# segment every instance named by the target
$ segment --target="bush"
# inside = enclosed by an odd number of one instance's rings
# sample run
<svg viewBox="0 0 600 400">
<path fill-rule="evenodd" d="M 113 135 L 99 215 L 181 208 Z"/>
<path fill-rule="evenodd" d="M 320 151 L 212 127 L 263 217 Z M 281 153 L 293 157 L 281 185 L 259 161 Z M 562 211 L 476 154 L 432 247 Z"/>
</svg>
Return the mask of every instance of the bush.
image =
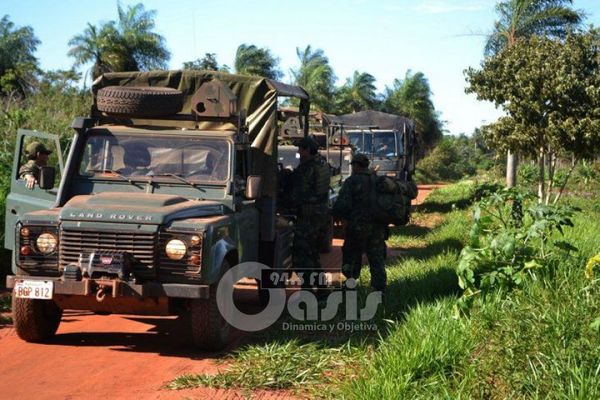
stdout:
<svg viewBox="0 0 600 400">
<path fill-rule="evenodd" d="M 484 152 L 477 144 L 475 139 L 463 135 L 458 137 L 450 136 L 446 136 L 426 157 L 419 161 L 417 166 L 416 177 L 417 181 L 422 183 L 456 181 L 466 177 L 475 175 L 479 170 L 489 170 L 493 168 L 495 163 L 491 155 Z"/>
<path fill-rule="evenodd" d="M 491 194 L 474 207 L 473 214 L 474 223 L 471 229 L 469 245 L 462 250 L 457 270 L 460 286 L 464 291 L 462 305 L 470 305 L 473 297 L 479 293 L 487 294 L 499 289 L 503 290 L 522 285 L 529 275 L 533 274 L 535 270 L 546 268 L 556 265 L 560 258 L 577 249 L 564 240 L 553 240 L 555 231 L 562 234 L 564 226 L 573 226 L 572 218 L 577 208 L 566 205 L 544 205 L 537 202 L 535 195 L 512 188 L 499 191 Z"/>
</svg>

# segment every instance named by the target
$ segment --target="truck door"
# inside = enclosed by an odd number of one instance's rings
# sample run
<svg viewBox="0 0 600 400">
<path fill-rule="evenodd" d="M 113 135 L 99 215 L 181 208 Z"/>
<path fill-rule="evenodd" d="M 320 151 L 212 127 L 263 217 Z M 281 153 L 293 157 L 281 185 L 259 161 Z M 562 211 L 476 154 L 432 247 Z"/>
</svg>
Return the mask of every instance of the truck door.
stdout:
<svg viewBox="0 0 600 400">
<path fill-rule="evenodd" d="M 13 165 L 11 176 L 10 189 L 10 193 L 6 199 L 5 240 L 4 245 L 6 249 L 13 250 L 15 238 L 15 229 L 17 221 L 26 213 L 38 210 L 52 208 L 56 200 L 58 185 L 64 169 L 62 153 L 58 136 L 41 132 L 25 130 L 19 130 L 17 135 Z M 47 149 L 53 151 L 49 156 L 47 165 L 55 167 L 57 177 L 54 189 L 44 190 L 36 184 L 33 189 L 28 189 L 24 180 L 20 179 L 19 174 L 20 167 L 28 162 L 26 151 L 27 146 L 34 141 L 42 143 Z"/>
</svg>

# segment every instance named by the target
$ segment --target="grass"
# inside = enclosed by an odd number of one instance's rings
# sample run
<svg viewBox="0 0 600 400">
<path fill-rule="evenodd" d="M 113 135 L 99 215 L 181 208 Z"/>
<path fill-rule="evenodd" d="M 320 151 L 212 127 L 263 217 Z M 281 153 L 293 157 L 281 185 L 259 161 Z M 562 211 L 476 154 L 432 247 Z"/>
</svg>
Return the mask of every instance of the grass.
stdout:
<svg viewBox="0 0 600 400">
<path fill-rule="evenodd" d="M 387 245 L 401 248 L 404 257 L 387 265 L 388 281 L 384 311 L 375 318 L 379 333 L 315 332 L 289 332 L 276 325 L 252 339 L 228 359 L 228 366 L 216 375 L 200 375 L 180 377 L 171 384 L 172 388 L 197 386 L 284 389 L 309 397 L 367 399 L 396 398 L 404 399 L 471 398 L 501 399 L 506 398 L 542 398 L 579 399 L 600 398 L 600 330 L 595 322 L 600 316 L 600 270 L 594 280 L 585 279 L 584 268 L 588 259 L 600 252 L 600 199 L 564 198 L 583 210 L 574 218 L 575 228 L 566 230 L 564 238 L 578 247 L 578 252 L 562 259 L 559 264 L 536 272 L 522 289 L 506 293 L 496 293 L 477 299 L 469 317 L 455 317 L 456 300 L 459 294 L 454 269 L 470 227 L 469 205 L 472 201 L 474 184 L 462 183 L 434 192 L 414 217 L 415 225 L 395 229 Z M 360 280 L 363 299 L 369 280 L 369 273 L 364 269 Z"/>
<path fill-rule="evenodd" d="M 200 386 L 224 388 L 272 389 L 285 389 L 295 386 L 322 386 L 333 381 L 325 373 L 335 368 L 350 369 L 352 364 L 354 349 L 349 346 L 338 348 L 330 348 L 321 346 L 315 343 L 309 343 L 301 344 L 297 339 L 287 341 L 277 341 L 266 344 L 247 347 L 235 353 L 230 359 L 234 362 L 226 371 L 212 375 L 186 375 L 179 377 L 167 386 L 172 389 L 177 389 Z"/>
</svg>

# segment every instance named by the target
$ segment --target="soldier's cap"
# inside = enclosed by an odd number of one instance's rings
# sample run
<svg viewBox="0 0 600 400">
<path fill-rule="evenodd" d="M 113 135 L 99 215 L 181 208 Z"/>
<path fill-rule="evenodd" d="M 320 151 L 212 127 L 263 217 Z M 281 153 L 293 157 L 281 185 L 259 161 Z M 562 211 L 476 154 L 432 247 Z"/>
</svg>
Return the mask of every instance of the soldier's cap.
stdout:
<svg viewBox="0 0 600 400">
<path fill-rule="evenodd" d="M 350 164 L 357 164 L 363 167 L 368 167 L 370 161 L 366 155 L 361 153 L 358 153 L 353 156 Z"/>
<path fill-rule="evenodd" d="M 298 142 L 297 147 L 316 151 L 318 150 L 318 143 L 312 138 L 308 136 L 307 136 L 303 138 Z"/>
<path fill-rule="evenodd" d="M 29 155 L 37 155 L 37 153 L 50 154 L 52 153 L 52 150 L 47 149 L 44 144 L 36 141 L 35 141 L 26 146 L 26 153 Z"/>
</svg>

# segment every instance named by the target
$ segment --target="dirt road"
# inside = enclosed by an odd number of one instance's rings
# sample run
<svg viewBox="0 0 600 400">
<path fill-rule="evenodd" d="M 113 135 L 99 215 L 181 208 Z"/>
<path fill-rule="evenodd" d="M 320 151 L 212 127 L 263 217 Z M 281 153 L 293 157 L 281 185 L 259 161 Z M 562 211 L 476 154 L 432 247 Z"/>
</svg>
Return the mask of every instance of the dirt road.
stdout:
<svg viewBox="0 0 600 400">
<path fill-rule="evenodd" d="M 166 390 L 163 385 L 178 375 L 186 373 L 214 373 L 225 366 L 219 362 L 223 355 L 196 352 L 189 346 L 184 322 L 175 317 L 101 316 L 89 313 L 65 312 L 56 337 L 50 344 L 32 344 L 20 341 L 10 325 L 0 325 L 0 399 L 97 399 L 101 398 L 120 399 L 206 399 L 241 398 L 244 392 L 229 390 L 200 389 L 177 391 Z M 323 256 L 322 265 L 334 267 L 341 265 L 341 240 L 335 240 L 332 253 Z M 273 399 L 289 397 L 286 392 L 253 392 L 253 398 Z M 227 352 L 239 346 L 244 336 L 240 332 L 236 332 Z M 419 188 L 418 203 L 422 201 L 433 188 L 429 185 Z M 257 301 L 254 290 L 239 293 L 250 301 Z"/>
</svg>

